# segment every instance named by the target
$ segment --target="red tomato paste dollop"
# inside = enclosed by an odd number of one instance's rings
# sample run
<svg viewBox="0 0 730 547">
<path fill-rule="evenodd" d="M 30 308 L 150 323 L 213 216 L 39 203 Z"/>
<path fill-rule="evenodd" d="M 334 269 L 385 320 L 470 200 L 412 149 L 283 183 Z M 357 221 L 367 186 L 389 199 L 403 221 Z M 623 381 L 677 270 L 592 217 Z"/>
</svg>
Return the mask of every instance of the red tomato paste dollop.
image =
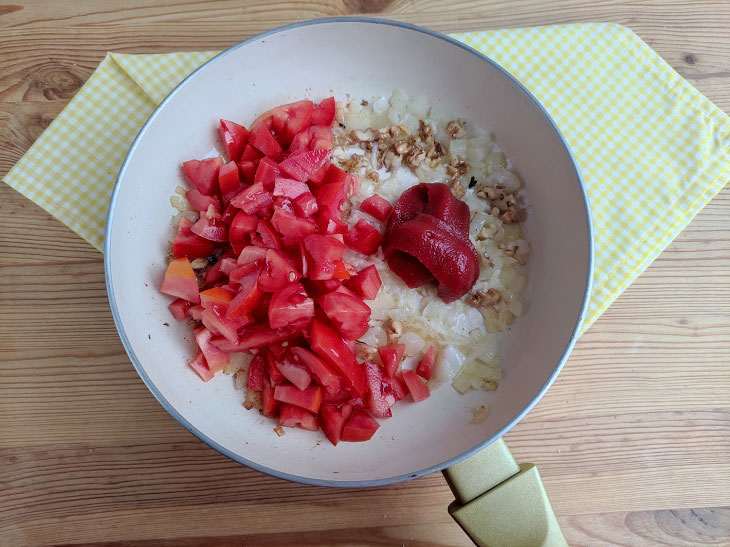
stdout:
<svg viewBox="0 0 730 547">
<path fill-rule="evenodd" d="M 477 252 L 469 237 L 470 210 L 465 203 L 454 196 L 447 185 L 440 183 L 421 183 L 406 190 L 397 201 L 387 225 L 383 250 L 390 269 L 400 277 L 411 288 L 435 282 L 438 296 L 447 303 L 458 299 L 472 288 L 479 276 L 479 260 Z"/>
</svg>

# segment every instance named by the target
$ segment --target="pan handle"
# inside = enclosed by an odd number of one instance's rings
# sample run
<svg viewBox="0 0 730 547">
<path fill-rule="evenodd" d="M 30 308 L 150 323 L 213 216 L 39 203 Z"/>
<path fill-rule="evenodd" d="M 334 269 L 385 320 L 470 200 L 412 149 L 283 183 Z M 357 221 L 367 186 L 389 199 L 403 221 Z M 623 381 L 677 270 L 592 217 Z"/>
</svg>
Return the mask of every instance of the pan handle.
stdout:
<svg viewBox="0 0 730 547">
<path fill-rule="evenodd" d="M 567 546 L 535 465 L 531 464 L 518 464 L 501 438 L 481 451 L 442 471 L 456 499 L 449 507 L 449 512 L 476 545 L 492 547 L 544 546 L 548 547 Z"/>
</svg>

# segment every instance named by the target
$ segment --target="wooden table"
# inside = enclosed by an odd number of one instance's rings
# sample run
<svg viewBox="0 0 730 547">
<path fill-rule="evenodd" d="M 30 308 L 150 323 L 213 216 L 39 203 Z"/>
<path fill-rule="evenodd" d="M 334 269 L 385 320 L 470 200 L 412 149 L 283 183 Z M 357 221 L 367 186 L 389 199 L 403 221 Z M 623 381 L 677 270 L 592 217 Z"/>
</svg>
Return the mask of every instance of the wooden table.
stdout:
<svg viewBox="0 0 730 547">
<path fill-rule="evenodd" d="M 101 254 L 45 212 L 4 184 L 0 185 L 0 545 L 101 542 L 156 545 L 229 544 L 469 544 L 445 510 L 452 497 L 440 473 L 396 486 L 364 490 L 333 490 L 292 484 L 265 476 L 229 461 L 186 432 L 159 406 L 136 375 L 117 336 L 107 304 Z M 537 407 L 506 437 L 519 460 L 537 462 L 565 533 L 572 544 L 671 545 L 730 544 L 730 507 L 730 475 L 730 188 L 725 188 L 578 343 L 561 376 Z M 651 1 L 584 3 L 571 0 L 510 2 L 477 0 L 322 0 L 318 3 L 160 0 L 55 0 L 51 2 L 24 1 L 0 7 L 0 174 L 5 174 L 86 80 L 107 51 L 142 52 L 223 48 L 273 26 L 313 17 L 368 13 L 451 31 L 586 21 L 610 21 L 629 25 L 686 78 L 728 113 L 730 109 L 730 3 L 711 1 L 666 3 Z"/>
</svg>

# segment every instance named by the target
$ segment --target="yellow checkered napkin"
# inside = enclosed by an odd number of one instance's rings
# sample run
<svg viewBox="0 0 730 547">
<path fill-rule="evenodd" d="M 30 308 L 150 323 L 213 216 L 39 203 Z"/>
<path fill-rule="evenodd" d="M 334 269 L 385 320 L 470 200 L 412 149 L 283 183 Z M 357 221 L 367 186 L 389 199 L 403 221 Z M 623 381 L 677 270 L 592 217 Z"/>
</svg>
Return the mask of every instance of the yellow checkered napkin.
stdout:
<svg viewBox="0 0 730 547">
<path fill-rule="evenodd" d="M 456 38 L 489 56 L 513 74 L 537 96 L 565 135 L 578 161 L 586 183 L 595 224 L 596 252 L 594 289 L 584 329 L 588 327 L 645 268 L 730 178 L 730 119 L 669 67 L 660 57 L 627 28 L 610 24 L 581 24 L 457 34 Z M 109 54 L 76 96 L 3 180 L 31 199 L 101 250 L 107 206 L 119 167 L 138 130 L 158 103 L 189 73 L 216 53 L 198 52 L 155 55 Z"/>
</svg>

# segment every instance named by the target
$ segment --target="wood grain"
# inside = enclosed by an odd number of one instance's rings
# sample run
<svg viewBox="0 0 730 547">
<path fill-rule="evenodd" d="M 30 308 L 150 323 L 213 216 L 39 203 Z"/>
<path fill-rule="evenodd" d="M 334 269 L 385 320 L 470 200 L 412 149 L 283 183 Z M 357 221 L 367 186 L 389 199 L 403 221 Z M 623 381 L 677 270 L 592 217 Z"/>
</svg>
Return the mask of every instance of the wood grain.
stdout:
<svg viewBox="0 0 730 547">
<path fill-rule="evenodd" d="M 391 487 L 364 490 L 328 490 L 283 482 L 236 465 L 199 442 L 162 410 L 137 377 L 119 341 L 108 309 L 100 254 L 47 214 L 4 184 L 0 186 L 0 545 L 100 543 L 106 545 L 469 545 L 466 537 L 445 512 L 452 495 L 439 474 Z M 537 462 L 566 536 L 573 545 L 730 545 L 730 291 L 730 188 L 725 188 L 582 338 L 558 380 L 541 402 L 506 438 L 519 460 Z M 365 13 L 408 21 L 447 32 L 581 21 L 610 21 L 628 25 L 723 110 L 730 112 L 730 2 L 637 0 L 632 2 L 433 0 L 258 1 L 128 0 L 57 0 L 52 4 L 28 1 L 0 6 L 0 175 L 8 170 L 83 84 L 107 51 L 146 52 L 223 48 L 268 28 L 306 18 Z"/>
</svg>

